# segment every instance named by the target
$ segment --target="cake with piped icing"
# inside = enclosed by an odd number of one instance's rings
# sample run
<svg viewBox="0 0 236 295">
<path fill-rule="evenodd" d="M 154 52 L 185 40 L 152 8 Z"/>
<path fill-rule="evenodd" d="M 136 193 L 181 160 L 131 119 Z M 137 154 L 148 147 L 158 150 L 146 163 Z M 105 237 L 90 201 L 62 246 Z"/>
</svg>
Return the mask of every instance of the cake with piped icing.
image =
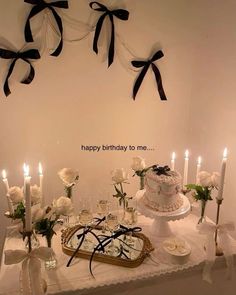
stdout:
<svg viewBox="0 0 236 295">
<path fill-rule="evenodd" d="M 163 212 L 171 212 L 179 209 L 183 204 L 183 199 L 181 193 L 181 182 L 182 176 L 176 171 L 171 171 L 168 166 L 161 167 L 155 165 L 146 173 L 145 178 L 145 191 L 143 199 L 145 205 L 153 210 Z"/>
</svg>

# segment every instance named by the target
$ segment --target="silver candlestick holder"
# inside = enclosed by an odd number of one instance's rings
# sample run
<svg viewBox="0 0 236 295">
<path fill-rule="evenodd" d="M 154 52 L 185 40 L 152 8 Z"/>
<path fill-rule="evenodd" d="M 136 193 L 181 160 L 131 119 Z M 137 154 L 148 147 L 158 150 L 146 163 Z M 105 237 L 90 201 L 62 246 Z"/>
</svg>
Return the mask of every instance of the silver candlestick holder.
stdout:
<svg viewBox="0 0 236 295">
<path fill-rule="evenodd" d="M 217 238 L 218 240 L 218 229 L 217 227 L 219 223 L 220 211 L 221 206 L 223 199 L 217 199 L 216 197 L 217 207 L 216 222 L 215 238 L 216 252 L 216 256 L 221 256 L 223 255 L 223 251 L 218 245 Z"/>
</svg>

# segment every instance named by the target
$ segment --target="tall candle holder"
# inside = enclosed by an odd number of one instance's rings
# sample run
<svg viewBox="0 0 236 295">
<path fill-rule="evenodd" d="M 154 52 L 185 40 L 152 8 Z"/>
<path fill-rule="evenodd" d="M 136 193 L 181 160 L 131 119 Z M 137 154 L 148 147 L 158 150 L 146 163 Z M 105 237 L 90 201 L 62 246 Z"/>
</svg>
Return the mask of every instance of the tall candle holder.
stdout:
<svg viewBox="0 0 236 295">
<path fill-rule="evenodd" d="M 32 231 L 28 231 L 24 233 L 24 237 L 28 238 L 27 239 L 28 249 L 29 254 L 32 250 L 32 240 L 31 239 L 32 235 Z"/>
<path fill-rule="evenodd" d="M 216 200 L 217 204 L 217 208 L 216 223 L 215 238 L 216 254 L 216 256 L 221 256 L 223 255 L 223 251 L 222 250 L 218 245 L 217 239 L 218 237 L 218 229 L 217 227 L 219 223 L 220 211 L 221 206 L 223 199 L 219 199 L 217 198 Z"/>
</svg>

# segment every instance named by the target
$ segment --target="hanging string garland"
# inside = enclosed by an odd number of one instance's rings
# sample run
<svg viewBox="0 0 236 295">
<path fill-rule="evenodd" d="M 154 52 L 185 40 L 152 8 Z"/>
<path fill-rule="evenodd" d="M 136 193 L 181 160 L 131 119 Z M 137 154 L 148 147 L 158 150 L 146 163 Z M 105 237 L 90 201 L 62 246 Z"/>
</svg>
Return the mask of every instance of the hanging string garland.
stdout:
<svg viewBox="0 0 236 295">
<path fill-rule="evenodd" d="M 54 17 L 60 32 L 60 41 L 56 49 L 51 55 L 54 56 L 59 56 L 62 50 L 63 46 L 63 27 L 61 18 L 54 8 L 55 7 L 59 8 L 68 9 L 68 2 L 67 0 L 59 1 L 48 3 L 43 0 L 24 0 L 24 2 L 34 5 L 31 10 L 27 19 L 25 26 L 24 35 L 25 33 L 25 38 L 26 42 L 32 42 L 34 41 L 31 30 L 30 23 L 30 19 L 42 11 L 47 8 L 51 11 Z"/>
<path fill-rule="evenodd" d="M 167 100 L 165 93 L 163 88 L 161 75 L 159 70 L 155 64 L 153 63 L 157 60 L 163 57 L 164 55 L 162 51 L 160 50 L 159 50 L 151 57 L 152 58 L 145 61 L 135 60 L 134 60 L 131 62 L 134 67 L 138 68 L 142 68 L 141 72 L 140 73 L 137 78 L 133 88 L 133 98 L 134 100 L 145 76 L 150 66 L 151 66 L 156 78 L 157 87 L 160 97 L 161 100 Z"/>
<path fill-rule="evenodd" d="M 92 9 L 96 11 L 103 12 L 104 12 L 100 17 L 98 20 L 96 27 L 93 43 L 93 49 L 96 54 L 98 54 L 98 47 L 97 45 L 99 37 L 102 27 L 104 21 L 107 16 L 109 17 L 111 24 L 111 36 L 109 49 L 108 58 L 108 67 L 113 63 L 114 57 L 115 37 L 114 16 L 121 20 L 125 20 L 124 21 L 128 20 L 129 16 L 129 12 L 126 10 L 122 9 L 110 10 L 104 5 L 98 2 L 94 1 L 89 4 Z M 94 4 L 98 6 L 99 7 L 94 7 Z"/>
<path fill-rule="evenodd" d="M 13 60 L 9 68 L 8 73 L 5 80 L 4 87 L 4 92 L 7 97 L 11 92 L 9 86 L 8 81 L 12 73 L 17 60 L 21 59 L 27 63 L 28 63 L 30 67 L 30 71 L 28 77 L 27 77 L 21 81 L 21 83 L 26 84 L 30 84 L 33 80 L 35 75 L 35 71 L 29 59 L 39 59 L 40 57 L 39 51 L 36 49 L 32 49 L 21 52 L 15 52 L 13 51 L 0 48 L 0 57 L 4 59 L 13 59 Z"/>
</svg>

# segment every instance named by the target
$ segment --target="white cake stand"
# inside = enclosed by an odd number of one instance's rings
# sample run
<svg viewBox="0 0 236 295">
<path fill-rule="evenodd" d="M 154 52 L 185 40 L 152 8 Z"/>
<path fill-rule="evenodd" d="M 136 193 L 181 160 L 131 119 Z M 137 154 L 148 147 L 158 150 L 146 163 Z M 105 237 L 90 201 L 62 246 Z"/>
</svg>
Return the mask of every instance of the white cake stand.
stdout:
<svg viewBox="0 0 236 295">
<path fill-rule="evenodd" d="M 138 191 L 135 198 L 137 201 L 137 208 L 139 212 L 145 216 L 150 218 L 154 220 L 151 226 L 150 230 L 153 236 L 153 238 L 162 238 L 167 237 L 173 235 L 170 226 L 168 222 L 170 221 L 174 221 L 179 220 L 184 218 L 189 214 L 191 206 L 189 201 L 187 197 L 181 194 L 181 196 L 183 199 L 183 205 L 178 209 L 174 211 L 170 212 L 160 212 L 152 209 L 146 206 L 143 201 L 143 196 L 145 192 L 145 190 L 142 190 Z"/>
</svg>

